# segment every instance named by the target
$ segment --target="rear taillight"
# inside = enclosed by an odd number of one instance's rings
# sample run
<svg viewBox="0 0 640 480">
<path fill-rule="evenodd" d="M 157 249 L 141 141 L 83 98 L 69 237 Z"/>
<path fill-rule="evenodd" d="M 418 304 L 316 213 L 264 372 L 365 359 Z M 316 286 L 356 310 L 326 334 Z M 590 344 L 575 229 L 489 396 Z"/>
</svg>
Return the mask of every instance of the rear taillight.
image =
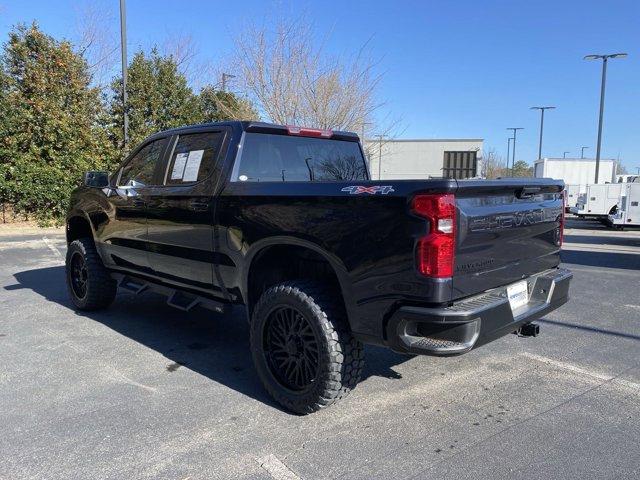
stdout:
<svg viewBox="0 0 640 480">
<path fill-rule="evenodd" d="M 288 135 L 304 136 L 308 137 L 329 138 L 333 137 L 333 131 L 329 129 L 317 129 L 295 126 L 287 126 Z"/>
<path fill-rule="evenodd" d="M 455 253 L 456 216 L 455 199 L 454 194 L 431 194 L 427 195 L 418 195 L 413 198 L 412 210 L 416 215 L 425 218 L 429 221 L 429 231 L 427 235 L 419 239 L 417 244 L 416 255 L 417 266 L 420 273 L 426 276 L 438 278 L 444 278 L 453 276 Z"/>
</svg>

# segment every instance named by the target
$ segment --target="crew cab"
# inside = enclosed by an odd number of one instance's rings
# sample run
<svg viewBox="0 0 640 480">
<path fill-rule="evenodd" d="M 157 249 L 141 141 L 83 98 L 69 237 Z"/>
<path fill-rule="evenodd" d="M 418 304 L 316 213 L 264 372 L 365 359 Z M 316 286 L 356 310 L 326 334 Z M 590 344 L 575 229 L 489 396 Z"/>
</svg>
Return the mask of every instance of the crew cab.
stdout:
<svg viewBox="0 0 640 480">
<path fill-rule="evenodd" d="M 356 385 L 364 366 L 363 344 L 383 345 L 402 353 L 446 356 L 462 354 L 511 332 L 537 333 L 532 322 L 567 302 L 571 272 L 559 267 L 564 222 L 563 181 L 535 178 L 488 180 L 429 179 L 371 181 L 358 135 L 345 132 L 236 121 L 186 127 L 157 133 L 135 148 L 115 173 L 87 172 L 83 185 L 72 193 L 66 226 L 68 290 L 76 308 L 87 310 L 105 308 L 113 301 L 118 288 L 138 294 L 151 289 L 165 294 L 169 305 L 188 311 L 198 306 L 222 313 L 235 304 L 246 305 L 252 356 L 261 381 L 272 396 L 288 410 L 307 414 L 338 401 Z"/>
</svg>

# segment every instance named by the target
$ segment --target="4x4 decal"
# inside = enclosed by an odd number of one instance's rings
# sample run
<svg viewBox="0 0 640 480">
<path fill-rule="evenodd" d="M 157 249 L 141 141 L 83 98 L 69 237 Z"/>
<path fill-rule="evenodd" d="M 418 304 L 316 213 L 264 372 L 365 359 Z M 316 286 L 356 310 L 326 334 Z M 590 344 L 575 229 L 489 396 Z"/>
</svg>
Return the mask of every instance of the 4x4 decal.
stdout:
<svg viewBox="0 0 640 480">
<path fill-rule="evenodd" d="M 374 195 L 378 193 L 384 195 L 395 191 L 392 186 L 349 186 L 342 188 L 341 192 L 348 192 L 353 195 L 365 193 Z"/>
</svg>

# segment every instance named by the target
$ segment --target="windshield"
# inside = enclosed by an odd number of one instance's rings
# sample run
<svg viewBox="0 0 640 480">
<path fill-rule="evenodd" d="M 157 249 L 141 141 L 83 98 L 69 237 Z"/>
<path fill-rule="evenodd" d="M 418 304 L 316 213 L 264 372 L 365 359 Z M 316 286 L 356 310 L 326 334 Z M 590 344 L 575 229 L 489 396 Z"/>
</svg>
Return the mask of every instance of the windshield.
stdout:
<svg viewBox="0 0 640 480">
<path fill-rule="evenodd" d="M 342 181 L 367 179 L 367 173 L 364 159 L 359 144 L 355 142 L 305 137 L 255 133 L 247 132 L 245 136 L 239 163 L 234 170 L 233 181 L 273 182 L 292 181 Z"/>
</svg>

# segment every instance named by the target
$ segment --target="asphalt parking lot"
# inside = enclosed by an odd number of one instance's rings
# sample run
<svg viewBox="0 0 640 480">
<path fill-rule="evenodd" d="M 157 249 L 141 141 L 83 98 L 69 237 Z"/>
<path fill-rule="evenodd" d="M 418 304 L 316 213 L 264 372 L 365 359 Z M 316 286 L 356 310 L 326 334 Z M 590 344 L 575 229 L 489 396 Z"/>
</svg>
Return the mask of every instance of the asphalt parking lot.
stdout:
<svg viewBox="0 0 640 480">
<path fill-rule="evenodd" d="M 71 309 L 64 282 L 63 256 L 66 246 L 62 233 L 4 233 L 0 242 L 0 479 L 201 479 L 430 478 L 445 479 L 494 478 L 545 479 L 640 478 L 640 231 L 611 232 L 593 221 L 568 220 L 563 261 L 574 273 L 571 303 L 542 320 L 539 338 L 509 336 L 457 358 L 407 357 L 377 347 L 366 348 L 367 365 L 362 382 L 343 403 L 308 417 L 293 416 L 279 409 L 262 389 L 249 358 L 247 325 L 240 312 L 223 318 L 202 310 L 186 313 L 166 307 L 161 296 L 121 293 L 109 311 L 82 315 Z"/>
</svg>

